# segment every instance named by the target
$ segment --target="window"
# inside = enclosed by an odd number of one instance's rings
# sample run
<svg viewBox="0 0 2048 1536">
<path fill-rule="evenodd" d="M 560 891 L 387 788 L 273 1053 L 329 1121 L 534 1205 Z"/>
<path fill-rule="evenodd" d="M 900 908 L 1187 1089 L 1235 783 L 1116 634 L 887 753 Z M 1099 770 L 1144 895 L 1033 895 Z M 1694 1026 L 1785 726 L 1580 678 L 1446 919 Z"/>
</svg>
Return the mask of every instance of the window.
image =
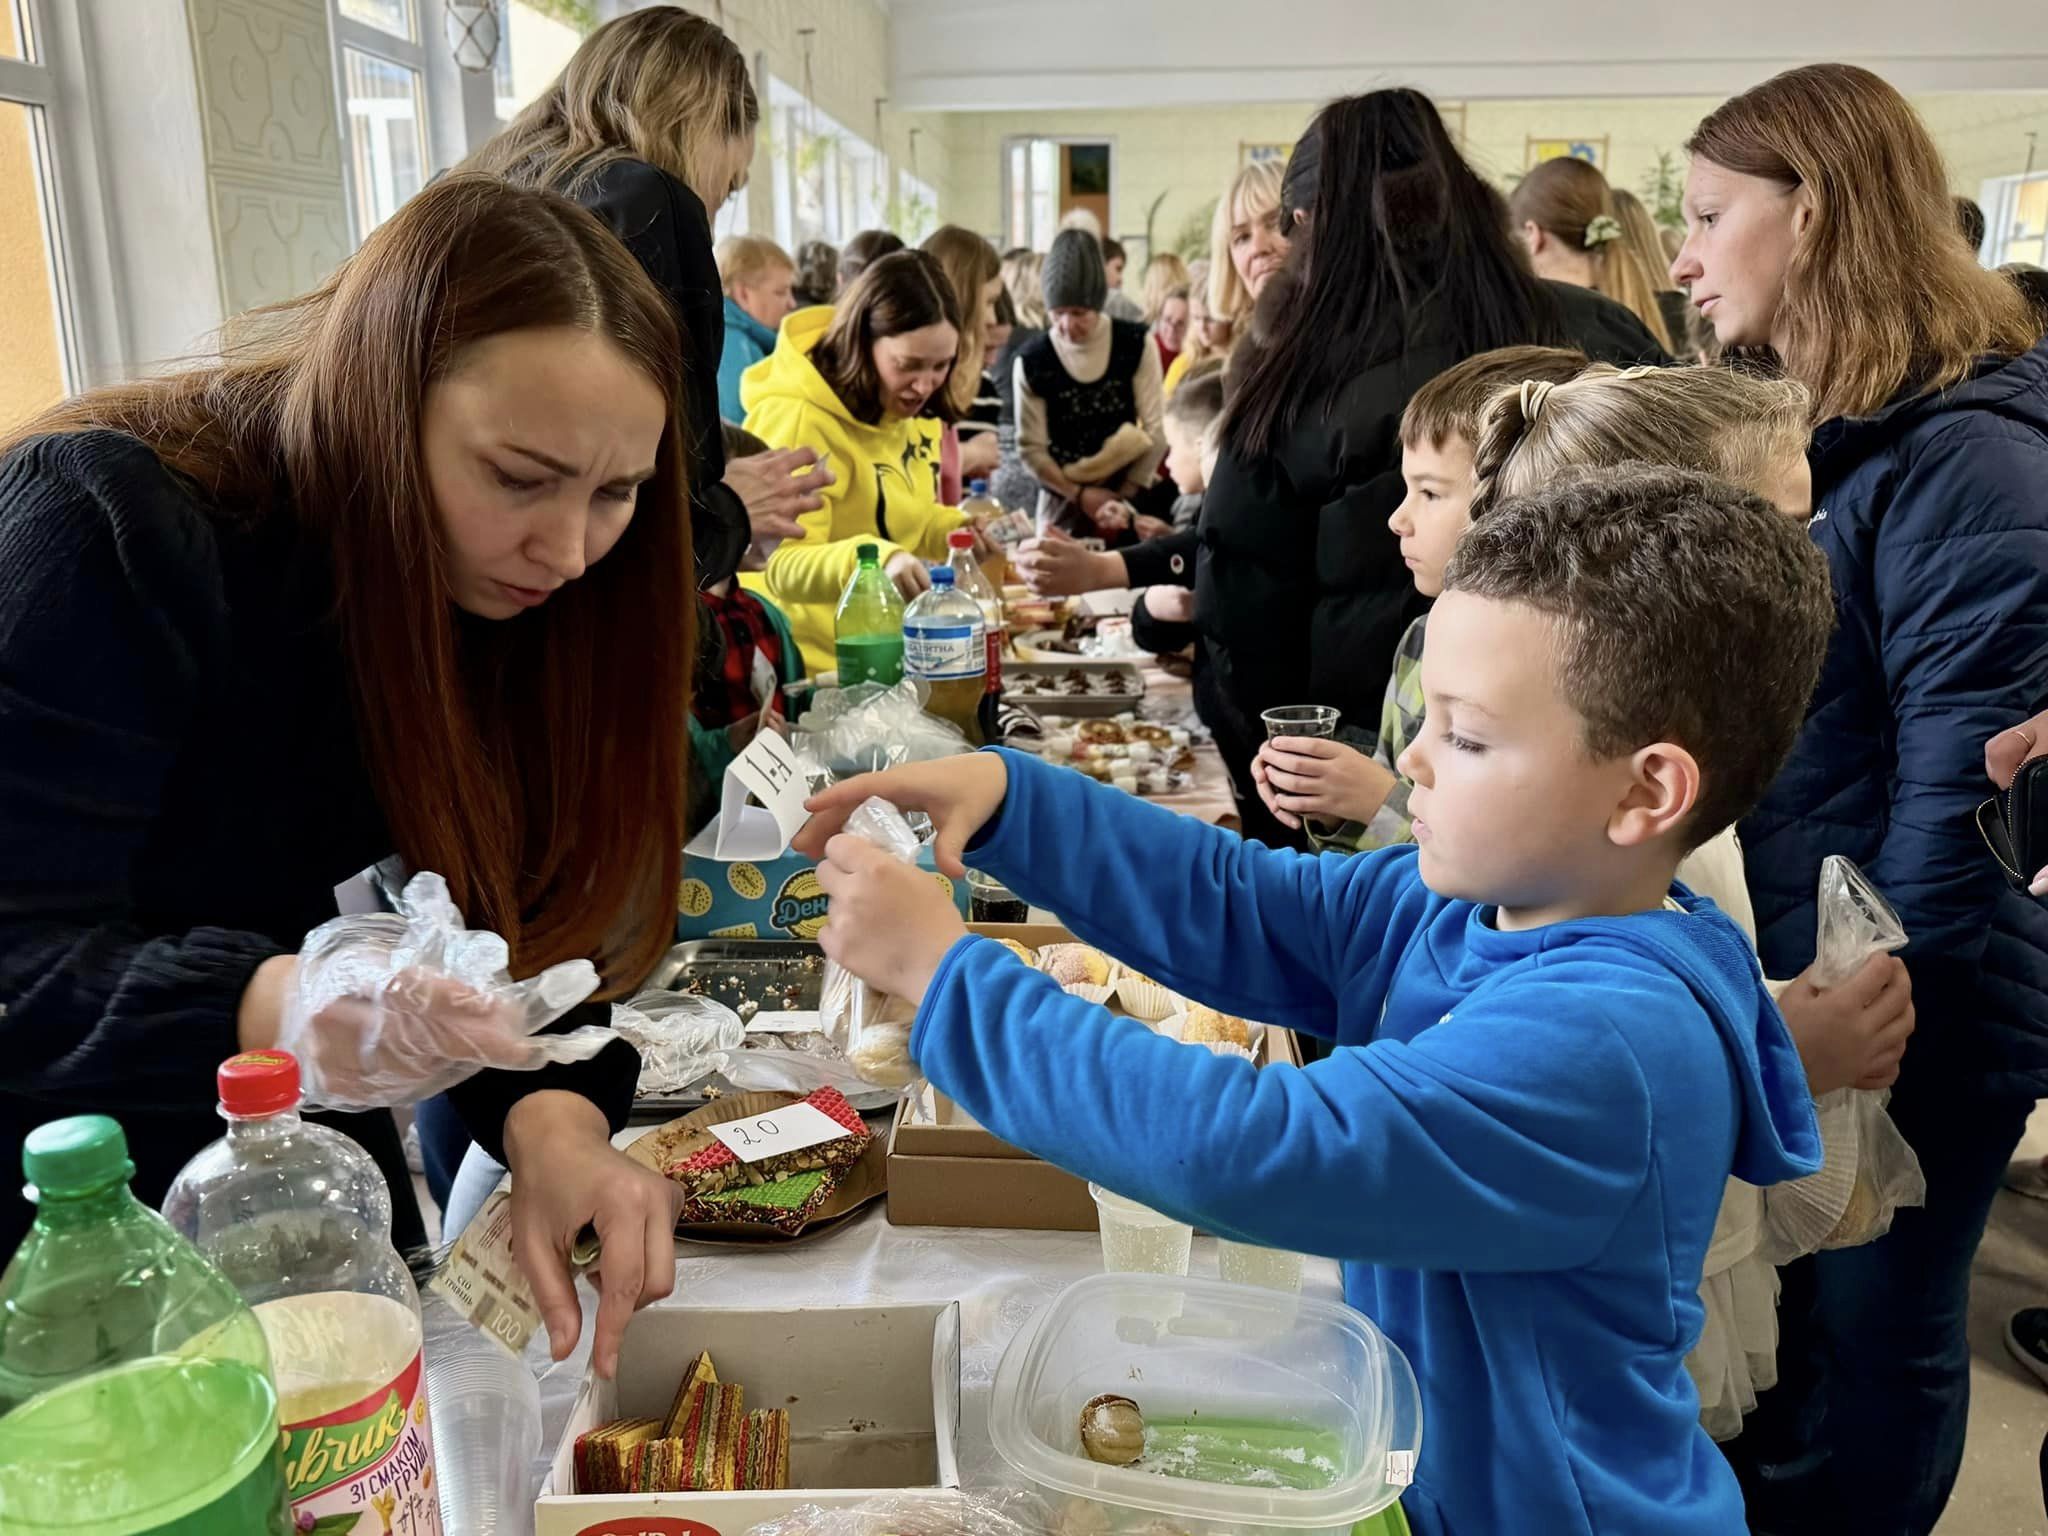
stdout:
<svg viewBox="0 0 2048 1536">
<path fill-rule="evenodd" d="M 838 245 L 862 230 L 887 223 L 892 190 L 887 159 L 879 149 L 811 103 L 797 89 L 769 75 L 769 133 L 774 180 L 775 238 L 790 252 L 806 241 L 821 239 Z"/>
<path fill-rule="evenodd" d="M 342 108 L 347 138 L 345 158 L 354 232 L 361 240 L 424 185 L 427 175 L 426 55 L 419 29 L 421 7 L 430 0 L 336 0 L 334 24 Z"/>
<path fill-rule="evenodd" d="M 58 206 L 51 115 L 55 94 L 34 7 L 21 0 L 0 0 L 0 293 L 6 294 L 8 344 L 0 350 L 0 432 L 61 399 L 80 383 Z"/>
<path fill-rule="evenodd" d="M 1114 143 L 1096 139 L 1053 138 L 1006 139 L 1001 162 L 1006 245 L 1047 250 L 1063 216 L 1082 207 L 1094 213 L 1105 235 L 1114 233 Z"/>
<path fill-rule="evenodd" d="M 1986 265 L 1999 266 L 2013 261 L 2048 267 L 2048 171 L 1998 178 L 1983 183 L 1979 200 L 1985 212 L 1987 228 L 1984 255 Z"/>
<path fill-rule="evenodd" d="M 527 0 L 508 0 L 502 9 L 499 51 L 495 62 L 493 92 L 496 119 L 506 123 L 541 95 L 561 73 L 583 39 L 577 29 Z"/>
</svg>

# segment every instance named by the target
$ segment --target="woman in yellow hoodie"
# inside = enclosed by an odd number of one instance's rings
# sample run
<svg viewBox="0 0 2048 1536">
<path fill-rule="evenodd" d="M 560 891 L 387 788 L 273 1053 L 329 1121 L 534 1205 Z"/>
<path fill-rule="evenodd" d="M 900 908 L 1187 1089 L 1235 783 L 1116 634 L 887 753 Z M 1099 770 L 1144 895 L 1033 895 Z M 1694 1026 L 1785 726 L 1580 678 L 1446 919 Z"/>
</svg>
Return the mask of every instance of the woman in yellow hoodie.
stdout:
<svg viewBox="0 0 2048 1536">
<path fill-rule="evenodd" d="M 836 604 L 856 567 L 858 544 L 876 543 L 888 573 L 907 600 L 930 587 L 927 563 L 946 559 L 946 536 L 964 523 L 962 512 L 939 502 L 940 438 L 951 408 L 944 388 L 958 352 L 959 316 L 951 286 L 931 255 L 904 249 L 869 266 L 841 297 L 836 308 L 803 309 L 785 319 L 774 352 L 748 370 L 740 382 L 747 429 L 775 448 L 812 447 L 838 471 L 820 509 L 800 516 L 804 536 L 777 546 L 762 573 L 742 575 L 742 584 L 770 598 L 788 617 L 810 672 L 832 669 Z"/>
</svg>

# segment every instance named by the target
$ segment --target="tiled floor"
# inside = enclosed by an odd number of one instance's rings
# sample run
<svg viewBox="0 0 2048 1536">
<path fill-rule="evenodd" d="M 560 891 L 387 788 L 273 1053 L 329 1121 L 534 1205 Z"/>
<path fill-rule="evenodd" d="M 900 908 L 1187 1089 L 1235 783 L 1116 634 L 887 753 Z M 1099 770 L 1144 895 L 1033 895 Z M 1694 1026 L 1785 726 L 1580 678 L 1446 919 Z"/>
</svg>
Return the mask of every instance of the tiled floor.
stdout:
<svg viewBox="0 0 2048 1536">
<path fill-rule="evenodd" d="M 2048 1531 L 2037 1455 L 2048 1431 L 2048 1390 L 2009 1357 L 2002 1334 L 2009 1313 L 2020 1306 L 2048 1305 L 2048 1203 L 2001 1192 L 1976 1263 L 1969 1323 L 1973 1359 L 1971 1416 L 1962 1474 L 1936 1536 L 2039 1536 Z M 2048 1106 L 2036 1111 L 2020 1155 L 2048 1154 Z"/>
</svg>

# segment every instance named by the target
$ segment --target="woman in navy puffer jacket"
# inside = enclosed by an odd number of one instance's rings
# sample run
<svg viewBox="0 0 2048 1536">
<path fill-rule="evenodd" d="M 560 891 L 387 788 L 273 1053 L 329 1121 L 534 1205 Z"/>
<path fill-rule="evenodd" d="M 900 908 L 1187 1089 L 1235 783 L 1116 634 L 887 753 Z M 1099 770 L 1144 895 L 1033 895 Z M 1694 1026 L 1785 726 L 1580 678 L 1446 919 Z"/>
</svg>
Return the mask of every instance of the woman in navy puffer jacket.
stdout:
<svg viewBox="0 0 2048 1536">
<path fill-rule="evenodd" d="M 1753 1530 L 1927 1533 L 1940 1515 L 1960 1462 L 1969 1393 L 1965 1318 L 1970 1266 L 1995 1190 L 2035 1097 L 2048 1093 L 2048 911 L 2004 887 L 1975 833 L 1972 812 L 1983 795 L 1981 742 L 2041 707 L 2048 670 L 2048 353 L 2038 320 L 2003 276 L 1981 269 L 1954 230 L 1940 154 L 1905 100 L 1876 76 L 1844 65 L 1796 69 L 1725 103 L 1695 133 L 1686 197 L 1688 238 L 1673 269 L 1726 349 L 1781 367 L 1815 393 L 1812 535 L 1831 560 L 1839 624 L 1802 736 L 1782 776 L 1742 830 L 1765 970 L 1794 975 L 1815 957 L 1815 887 L 1822 858 L 1836 852 L 1854 859 L 1900 912 L 1919 1022 L 1889 1108 L 1927 1174 L 1926 1207 L 1900 1212 L 1888 1236 L 1864 1247 L 1828 1252 L 1785 1271 L 1780 1382 L 1731 1451 L 1748 1489 Z"/>
</svg>

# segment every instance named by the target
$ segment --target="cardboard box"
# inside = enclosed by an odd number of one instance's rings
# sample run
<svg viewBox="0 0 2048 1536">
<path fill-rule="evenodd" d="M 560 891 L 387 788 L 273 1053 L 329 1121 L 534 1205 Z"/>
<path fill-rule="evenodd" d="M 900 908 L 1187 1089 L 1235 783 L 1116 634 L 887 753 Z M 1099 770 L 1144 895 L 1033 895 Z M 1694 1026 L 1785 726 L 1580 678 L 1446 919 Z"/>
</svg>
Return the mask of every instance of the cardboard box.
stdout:
<svg viewBox="0 0 2048 1536">
<path fill-rule="evenodd" d="M 825 922 L 829 900 L 818 886 L 815 862 L 792 852 L 774 859 L 727 863 L 685 855 L 684 877 L 678 895 L 677 940 L 709 938 L 784 939 L 815 940 Z M 966 881 L 954 881 L 937 871 L 930 845 L 920 849 L 919 865 L 946 888 L 963 918 L 969 912 L 969 893 Z"/>
<path fill-rule="evenodd" d="M 1085 1181 L 996 1138 L 956 1104 L 933 1091 L 933 1121 L 912 1123 L 913 1101 L 900 1105 L 889 1139 L 887 1212 L 891 1224 L 1071 1231 L 1096 1231 L 1096 1210 Z M 1076 940 L 1060 925 L 969 924 L 972 933 L 1013 940 L 1033 949 Z M 1301 1065 L 1298 1041 L 1289 1030 L 1266 1028 L 1267 1062 Z"/>
<path fill-rule="evenodd" d="M 535 1536 L 741 1536 L 752 1527 L 810 1503 L 837 1509 L 910 1490 L 944 1501 L 959 1487 L 960 1323 L 958 1303 L 763 1311 L 658 1307 L 639 1312 L 628 1327 L 615 1383 L 588 1376 L 574 1406 L 535 1508 Z M 791 1419 L 791 1490 L 786 1492 L 584 1495 L 574 1492 L 573 1448 L 578 1435 L 615 1418 L 666 1414 L 682 1375 L 700 1351 L 711 1351 L 720 1379 L 744 1386 L 747 1408 L 786 1407 Z"/>
</svg>

